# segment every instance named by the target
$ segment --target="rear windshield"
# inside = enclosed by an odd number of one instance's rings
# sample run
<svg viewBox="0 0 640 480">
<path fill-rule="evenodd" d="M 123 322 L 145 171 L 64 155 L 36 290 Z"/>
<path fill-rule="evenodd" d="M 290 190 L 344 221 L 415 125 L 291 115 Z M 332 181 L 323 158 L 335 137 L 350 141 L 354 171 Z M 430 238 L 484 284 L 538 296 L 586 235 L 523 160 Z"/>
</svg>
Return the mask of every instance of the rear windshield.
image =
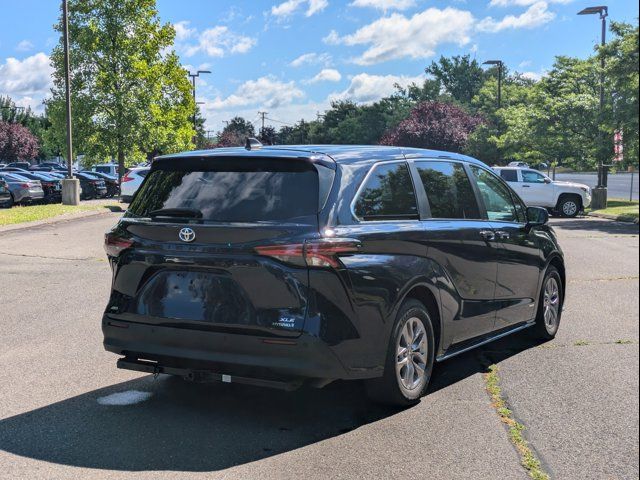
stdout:
<svg viewBox="0 0 640 480">
<path fill-rule="evenodd" d="M 302 162 L 281 162 L 252 159 L 225 163 L 214 166 L 208 165 L 204 168 L 182 170 L 179 165 L 171 165 L 171 170 L 161 169 L 151 171 L 136 194 L 127 212 L 135 216 L 146 217 L 155 210 L 174 208 L 196 209 L 202 212 L 202 220 L 216 222 L 261 222 L 284 221 L 305 223 L 315 221 L 319 208 L 318 174 L 313 166 Z"/>
</svg>

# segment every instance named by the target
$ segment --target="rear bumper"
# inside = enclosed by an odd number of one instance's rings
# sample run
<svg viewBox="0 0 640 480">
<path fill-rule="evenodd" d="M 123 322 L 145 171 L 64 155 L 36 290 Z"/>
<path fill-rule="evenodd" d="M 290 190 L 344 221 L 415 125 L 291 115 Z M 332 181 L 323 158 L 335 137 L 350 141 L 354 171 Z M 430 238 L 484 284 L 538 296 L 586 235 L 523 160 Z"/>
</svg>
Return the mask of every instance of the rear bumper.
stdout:
<svg viewBox="0 0 640 480">
<path fill-rule="evenodd" d="M 108 315 L 104 315 L 102 323 L 105 349 L 131 359 L 150 360 L 167 369 L 166 373 L 172 373 L 170 369 L 184 369 L 239 376 L 269 378 L 273 375 L 295 378 L 343 379 L 362 378 L 355 372 L 348 372 L 330 348 L 321 339 L 305 334 L 294 339 L 223 333 L 152 325 L 111 319 Z"/>
</svg>

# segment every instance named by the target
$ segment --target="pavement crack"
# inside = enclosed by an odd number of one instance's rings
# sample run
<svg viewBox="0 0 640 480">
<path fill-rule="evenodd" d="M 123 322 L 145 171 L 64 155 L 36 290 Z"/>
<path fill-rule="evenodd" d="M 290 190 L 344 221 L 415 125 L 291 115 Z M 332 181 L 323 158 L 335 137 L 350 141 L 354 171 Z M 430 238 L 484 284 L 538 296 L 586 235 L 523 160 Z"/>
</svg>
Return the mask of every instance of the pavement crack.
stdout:
<svg viewBox="0 0 640 480">
<path fill-rule="evenodd" d="M 530 477 L 535 480 L 550 480 L 550 475 L 543 468 L 540 460 L 527 440 L 524 433 L 526 429 L 524 425 L 516 420 L 500 388 L 499 367 L 493 364 L 488 367 L 488 371 L 483 376 L 485 383 L 486 389 L 491 399 L 493 407 L 501 420 L 507 427 L 510 441 L 514 445 L 520 456 L 521 464 L 527 471 Z"/>
<path fill-rule="evenodd" d="M 579 283 L 600 282 L 623 281 L 632 280 L 636 280 L 640 279 L 640 276 L 636 275 L 632 275 L 630 276 L 608 277 L 603 278 L 583 279 L 578 279 L 580 280 L 575 279 L 569 280 L 569 284 Z"/>
<path fill-rule="evenodd" d="M 625 339 L 620 339 L 613 341 L 602 342 L 600 341 L 592 341 L 580 339 L 570 344 L 546 344 L 540 345 L 535 348 L 544 349 L 569 348 L 572 347 L 600 346 L 605 345 L 638 345 L 640 342 L 635 340 Z"/>
<path fill-rule="evenodd" d="M 46 259 L 56 260 L 77 261 L 93 261 L 98 260 L 94 257 L 73 257 L 75 258 L 63 257 L 47 256 L 41 255 L 23 254 L 3 252 L 0 251 L 0 255 L 12 256 L 13 257 L 33 258 Z"/>
</svg>

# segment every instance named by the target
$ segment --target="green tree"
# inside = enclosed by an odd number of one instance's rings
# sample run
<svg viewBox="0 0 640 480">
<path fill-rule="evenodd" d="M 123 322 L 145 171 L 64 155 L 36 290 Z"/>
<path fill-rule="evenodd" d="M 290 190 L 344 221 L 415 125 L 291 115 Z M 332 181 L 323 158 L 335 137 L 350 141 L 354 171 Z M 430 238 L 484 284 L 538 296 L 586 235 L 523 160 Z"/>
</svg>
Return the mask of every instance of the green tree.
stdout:
<svg viewBox="0 0 640 480">
<path fill-rule="evenodd" d="M 478 62 L 469 55 L 448 57 L 441 56 L 437 62 L 433 62 L 424 71 L 429 75 L 431 75 L 454 100 L 462 105 L 469 106 L 472 100 L 478 93 L 484 82 L 486 75 L 487 75 Z"/>
<path fill-rule="evenodd" d="M 160 24 L 155 0 L 69 0 L 69 28 L 71 59 L 75 151 L 95 160 L 100 158 L 115 157 L 124 172 L 125 162 L 145 158 L 146 153 L 168 152 L 189 148 L 194 133 L 190 120 L 194 107 L 190 84 L 176 54 L 171 49 L 176 34 L 171 24 Z M 52 53 L 52 64 L 55 69 L 53 95 L 46 105 L 52 124 L 49 143 L 58 146 L 62 144 L 65 133 L 63 49 L 61 40 Z M 63 29 L 60 21 L 55 27 L 59 32 Z"/>
<path fill-rule="evenodd" d="M 639 44 L 638 25 L 612 22 L 610 28 L 615 37 L 601 50 L 600 54 L 605 56 L 606 68 L 607 88 L 612 100 L 612 128 L 619 129 L 623 132 L 623 140 L 625 161 L 627 165 L 637 164 L 639 151 Z"/>
</svg>

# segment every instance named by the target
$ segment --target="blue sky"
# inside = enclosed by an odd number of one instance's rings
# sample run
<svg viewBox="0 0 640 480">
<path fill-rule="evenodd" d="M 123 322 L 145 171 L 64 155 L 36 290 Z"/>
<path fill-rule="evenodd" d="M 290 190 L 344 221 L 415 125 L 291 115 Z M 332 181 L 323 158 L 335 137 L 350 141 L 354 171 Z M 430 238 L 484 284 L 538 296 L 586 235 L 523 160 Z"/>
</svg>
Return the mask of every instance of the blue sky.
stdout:
<svg viewBox="0 0 640 480">
<path fill-rule="evenodd" d="M 551 66 L 555 55 L 588 56 L 599 39 L 599 21 L 596 16 L 576 16 L 577 11 L 596 3 L 582 0 L 268 0 L 239 1 L 212 0 L 157 0 L 161 21 L 174 23 L 177 31 L 176 49 L 186 67 L 213 71 L 198 81 L 198 93 L 209 129 L 219 130 L 225 121 L 237 114 L 257 123 L 258 111 L 266 111 L 274 126 L 312 118 L 327 107 L 332 99 L 352 99 L 359 102 L 371 102 L 392 92 L 394 83 L 406 84 L 424 78 L 424 67 L 441 55 L 470 54 L 480 60 L 501 59 L 512 69 L 538 79 Z M 52 27 L 58 16 L 59 1 L 53 0 L 1 0 L 0 59 L 0 95 L 10 95 L 20 105 L 29 105 L 39 112 L 50 87 L 49 55 L 57 37 Z M 610 19 L 635 23 L 639 13 L 636 0 L 608 0 Z"/>
</svg>

